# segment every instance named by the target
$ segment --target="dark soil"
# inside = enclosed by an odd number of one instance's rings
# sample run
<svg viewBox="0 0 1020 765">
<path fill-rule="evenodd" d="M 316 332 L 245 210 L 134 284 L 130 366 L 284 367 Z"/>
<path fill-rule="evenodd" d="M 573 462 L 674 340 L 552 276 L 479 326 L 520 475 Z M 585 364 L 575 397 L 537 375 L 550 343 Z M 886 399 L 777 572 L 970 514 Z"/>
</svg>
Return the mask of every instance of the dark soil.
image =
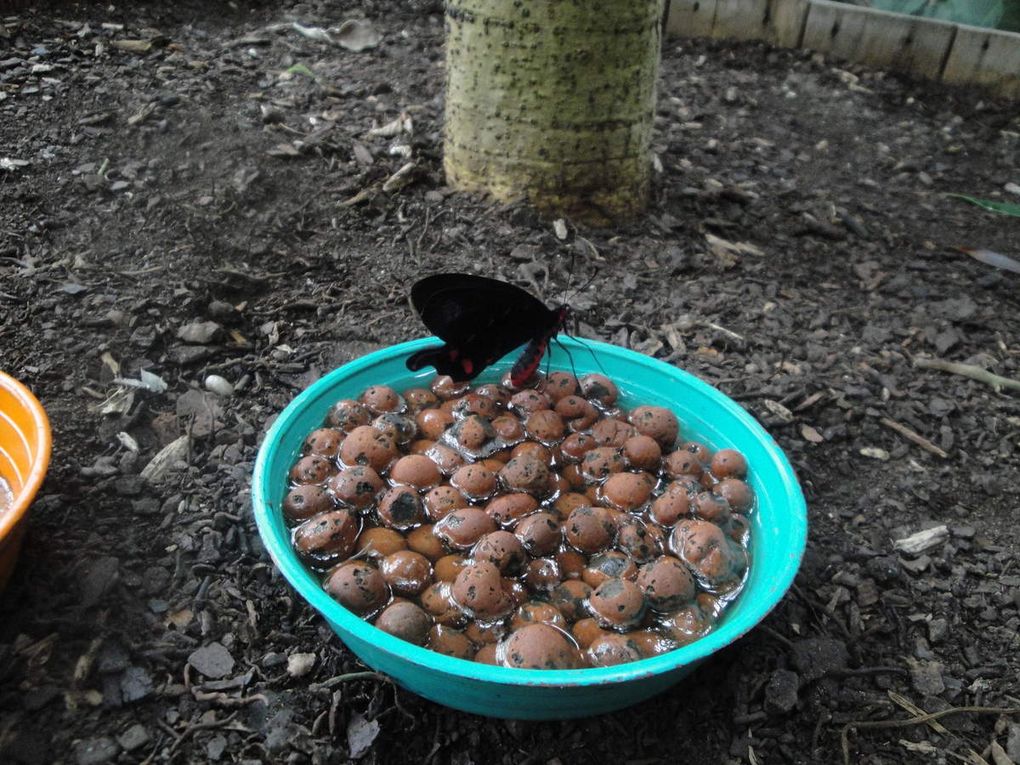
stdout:
<svg viewBox="0 0 1020 765">
<path fill-rule="evenodd" d="M 912 363 L 934 356 L 1020 378 L 1019 277 L 965 257 L 955 245 L 1020 252 L 1019 224 L 946 196 L 947 191 L 1009 200 L 1020 138 L 1016 106 L 758 44 L 668 41 L 665 51 L 655 148 L 662 167 L 647 217 L 612 231 L 568 229 L 565 241 L 524 206 L 505 207 L 445 189 L 441 172 L 442 22 L 431 3 L 190 3 L 69 4 L 8 15 L 0 31 L 0 253 L 0 367 L 26 381 L 46 404 L 54 429 L 54 454 L 18 570 L 0 605 L 0 762 L 342 762 L 550 763 L 839 762 L 841 729 L 850 721 L 908 719 L 901 696 L 928 713 L 960 706 L 1020 707 L 1019 402 L 1014 392 Z M 808 497 L 812 533 L 797 584 L 765 624 L 664 695 L 627 711 L 591 720 L 525 724 L 458 714 L 373 679 L 343 679 L 360 664 L 276 574 L 257 537 L 249 505 L 249 476 L 264 428 L 298 391 L 347 359 L 423 332 L 404 299 L 410 283 L 424 272 L 477 269 L 540 290 L 550 302 L 597 271 L 592 287 L 573 298 L 583 332 L 666 359 L 718 386 L 763 421 L 795 464 Z M 1020 761 L 1020 717 L 965 712 L 925 725 L 851 732 L 850 758 L 863 763 Z M 380 47 L 354 54 L 298 34 L 288 22 L 330 27 L 351 16 L 366 16 L 385 35 Z M 185 434 L 191 444 L 159 482 L 139 475 L 158 450 Z M 941 524 L 949 533 L 915 556 L 894 551 L 893 541 Z M 412 132 L 383 138 L 368 131 L 407 114 Z M 236 386 L 228 398 L 204 390 L 209 373 Z M 929 440 L 923 449 L 888 425 L 891 421 Z M 408 185 L 382 184 L 409 161 Z M 131 39 L 153 42 L 147 53 L 116 47 Z"/>
</svg>

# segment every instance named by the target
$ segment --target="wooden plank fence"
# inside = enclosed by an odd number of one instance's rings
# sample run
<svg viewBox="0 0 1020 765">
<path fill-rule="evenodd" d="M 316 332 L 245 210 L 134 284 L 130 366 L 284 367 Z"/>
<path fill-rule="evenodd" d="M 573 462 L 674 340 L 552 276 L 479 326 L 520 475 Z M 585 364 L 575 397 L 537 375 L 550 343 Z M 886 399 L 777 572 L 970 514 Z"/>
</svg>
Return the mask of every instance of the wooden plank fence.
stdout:
<svg viewBox="0 0 1020 765">
<path fill-rule="evenodd" d="M 887 12 L 828 0 L 671 0 L 667 31 L 673 35 L 682 36 L 766 41 L 782 47 L 803 47 L 844 59 L 877 67 L 894 69 L 925 78 L 958 85 L 972 85 L 982 87 L 1001 97 L 1020 99 L 1020 34 L 955 24 L 943 21 Z"/>
</svg>

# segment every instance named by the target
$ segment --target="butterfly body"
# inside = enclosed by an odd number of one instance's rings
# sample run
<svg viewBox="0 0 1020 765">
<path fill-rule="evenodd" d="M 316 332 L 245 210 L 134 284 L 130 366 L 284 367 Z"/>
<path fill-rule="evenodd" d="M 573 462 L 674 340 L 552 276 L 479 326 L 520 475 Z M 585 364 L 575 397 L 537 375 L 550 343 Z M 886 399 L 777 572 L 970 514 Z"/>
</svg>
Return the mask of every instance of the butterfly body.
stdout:
<svg viewBox="0 0 1020 765">
<path fill-rule="evenodd" d="M 538 368 L 550 342 L 565 325 L 569 308 L 564 305 L 552 309 L 523 289 L 502 281 L 466 274 L 447 273 L 426 277 L 412 286 L 411 301 L 426 327 L 443 341 L 445 345 L 424 349 L 407 358 L 407 368 L 416 371 L 426 366 L 434 366 L 439 374 L 448 375 L 459 381 L 473 380 L 487 367 L 514 349 L 526 343 L 527 348 L 511 370 L 511 384 L 520 385 L 527 381 Z"/>
</svg>

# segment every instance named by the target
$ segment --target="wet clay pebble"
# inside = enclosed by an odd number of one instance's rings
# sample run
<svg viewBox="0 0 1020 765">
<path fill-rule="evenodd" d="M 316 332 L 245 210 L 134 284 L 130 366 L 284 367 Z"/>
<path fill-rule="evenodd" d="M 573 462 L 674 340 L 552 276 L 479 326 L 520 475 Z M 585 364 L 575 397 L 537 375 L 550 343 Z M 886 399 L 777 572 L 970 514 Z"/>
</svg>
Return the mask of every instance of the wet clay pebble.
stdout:
<svg viewBox="0 0 1020 765">
<path fill-rule="evenodd" d="M 470 415 L 461 420 L 455 422 L 449 429 L 449 433 L 459 447 L 470 452 L 477 451 L 490 441 L 496 437 L 496 433 L 489 420 L 477 415 Z"/>
<path fill-rule="evenodd" d="M 465 635 L 475 644 L 480 646 L 482 645 L 495 644 L 507 636 L 508 631 L 505 620 L 488 623 L 481 623 L 474 621 L 470 622 L 464 629 Z"/>
<path fill-rule="evenodd" d="M 721 525 L 730 517 L 731 509 L 726 499 L 715 493 L 706 491 L 696 495 L 691 504 L 692 512 L 698 517 Z"/>
<path fill-rule="evenodd" d="M 589 554 L 600 552 L 610 545 L 615 535 L 615 526 L 604 509 L 596 507 L 579 507 L 572 511 L 563 525 L 564 536 L 569 544 L 579 552 Z"/>
<path fill-rule="evenodd" d="M 489 383 L 477 386 L 474 391 L 477 395 L 486 397 L 494 401 L 499 408 L 504 409 L 508 406 L 510 399 L 510 393 L 498 384 Z"/>
<path fill-rule="evenodd" d="M 423 388 L 412 388 L 404 391 L 403 396 L 409 410 L 415 413 L 423 409 L 437 406 L 439 402 L 438 397 L 430 390 Z"/>
<path fill-rule="evenodd" d="M 503 415 L 492 419 L 491 425 L 497 437 L 507 444 L 514 444 L 525 438 L 525 431 L 523 423 L 516 417 L 512 415 Z"/>
<path fill-rule="evenodd" d="M 712 458 L 710 465 L 711 472 L 717 479 L 732 478 L 744 479 L 747 474 L 747 462 L 741 453 L 732 449 L 719 449 Z"/>
<path fill-rule="evenodd" d="M 463 567 L 464 568 L 468 563 L 468 559 L 462 555 L 454 554 L 445 555 L 435 562 L 434 567 L 434 573 L 437 580 L 447 582 L 452 582 Z"/>
<path fill-rule="evenodd" d="M 743 547 L 747 547 L 750 530 L 750 522 L 744 515 L 735 514 L 730 516 L 725 525 L 724 530 L 730 538 Z"/>
<path fill-rule="evenodd" d="M 418 645 L 424 645 L 433 623 L 432 617 L 416 604 L 406 600 L 397 600 L 390 604 L 376 618 L 374 626 L 396 637 Z"/>
<path fill-rule="evenodd" d="M 420 433 L 425 437 L 432 440 L 437 440 L 441 437 L 448 427 L 452 425 L 454 421 L 453 415 L 437 408 L 429 408 L 419 411 L 415 417 L 415 421 Z"/>
<path fill-rule="evenodd" d="M 491 398 L 474 393 L 469 393 L 454 401 L 452 411 L 455 418 L 465 417 L 473 414 L 484 418 L 490 420 L 497 415 L 498 411 L 497 403 Z"/>
<path fill-rule="evenodd" d="M 547 463 L 532 455 L 525 454 L 514 457 L 499 473 L 500 478 L 508 490 L 527 493 L 535 497 L 543 497 L 547 495 L 550 481 L 550 472 Z"/>
<path fill-rule="evenodd" d="M 628 439 L 638 434 L 633 426 L 621 420 L 613 418 L 608 418 L 597 421 L 592 427 L 591 434 L 598 446 L 603 447 L 609 447 L 622 448 Z"/>
<path fill-rule="evenodd" d="M 369 563 L 358 561 L 350 561 L 340 564 L 328 572 L 323 582 L 323 589 L 347 609 L 361 616 L 371 615 L 385 604 L 389 598 L 389 591 L 385 580 L 381 572 Z"/>
<path fill-rule="evenodd" d="M 554 411 L 564 422 L 568 430 L 572 432 L 584 431 L 590 428 L 599 417 L 599 412 L 588 400 L 575 395 L 569 395 L 556 402 Z"/>
<path fill-rule="evenodd" d="M 350 432 L 340 448 L 340 458 L 343 464 L 349 467 L 359 465 L 370 467 L 378 472 L 384 471 L 400 456 L 395 441 L 391 436 L 380 432 L 371 426 L 359 426 Z"/>
<path fill-rule="evenodd" d="M 497 483 L 496 474 L 487 468 L 479 464 L 466 464 L 455 471 L 450 479 L 450 484 L 468 498 L 472 500 L 484 500 L 491 496 L 496 489 Z"/>
<path fill-rule="evenodd" d="M 621 578 L 632 580 L 636 579 L 638 572 L 638 566 L 632 558 L 624 553 L 616 550 L 612 550 L 592 556 L 582 574 L 582 580 L 592 588 L 596 588 L 608 579 Z"/>
<path fill-rule="evenodd" d="M 530 601 L 517 608 L 510 622 L 510 629 L 515 630 L 532 623 L 544 623 L 567 630 L 567 623 L 561 612 L 554 606 L 547 602 L 535 601 Z"/>
<path fill-rule="evenodd" d="M 513 601 L 503 588 L 499 569 L 494 564 L 483 561 L 474 561 L 463 569 L 457 576 L 452 586 L 452 596 L 455 603 L 462 608 L 467 615 L 485 621 L 490 621 L 506 615 L 513 609 Z"/>
<path fill-rule="evenodd" d="M 550 555 L 557 550 L 562 540 L 561 528 L 556 516 L 547 512 L 539 512 L 521 519 L 516 526 L 514 534 L 529 554 L 536 557 Z"/>
<path fill-rule="evenodd" d="M 628 464 L 634 469 L 649 471 L 656 471 L 660 464 L 662 453 L 659 443 L 649 436 L 643 435 L 638 435 L 627 438 L 622 447 L 623 455 Z"/>
<path fill-rule="evenodd" d="M 527 564 L 523 578 L 525 586 L 532 592 L 542 594 L 550 592 L 562 582 L 562 576 L 558 562 L 551 558 L 534 558 Z"/>
<path fill-rule="evenodd" d="M 579 507 L 591 505 L 591 501 L 586 495 L 575 492 L 567 492 L 559 496 L 553 504 L 553 508 L 561 518 L 565 518 L 569 516 L 571 512 Z"/>
<path fill-rule="evenodd" d="M 432 577 L 432 566 L 429 560 L 419 553 L 409 550 L 401 550 L 384 557 L 379 564 L 379 569 L 387 583 L 395 594 L 407 596 L 419 594 L 430 584 Z"/>
<path fill-rule="evenodd" d="M 656 557 L 664 551 L 665 536 L 654 527 L 646 524 L 639 519 L 632 516 L 625 516 L 617 525 L 617 532 L 615 544 L 618 549 L 640 564 Z"/>
<path fill-rule="evenodd" d="M 381 493 L 385 486 L 383 480 L 375 470 L 366 466 L 357 466 L 343 469 L 328 480 L 326 485 L 341 504 L 360 510 L 364 510 L 375 504 L 377 496 Z"/>
<path fill-rule="evenodd" d="M 460 608 L 453 601 L 451 592 L 452 586 L 450 582 L 436 582 L 426 587 L 420 596 L 421 606 L 432 616 L 436 623 L 451 626 L 463 626 L 466 621 L 466 617 Z"/>
<path fill-rule="evenodd" d="M 630 642 L 638 651 L 642 658 L 647 658 L 667 652 L 676 648 L 676 643 L 671 639 L 665 637 L 655 630 L 649 629 L 640 629 L 627 632 L 626 636 Z"/>
<path fill-rule="evenodd" d="M 446 549 L 443 541 L 434 534 L 434 525 L 427 524 L 418 527 L 407 533 L 406 540 L 409 549 L 421 554 L 431 562 L 435 562 L 446 555 Z"/>
<path fill-rule="evenodd" d="M 626 579 L 614 578 L 601 583 L 591 594 L 588 599 L 588 607 L 591 614 L 604 629 L 628 629 L 638 624 L 644 615 L 645 607 L 644 593 L 636 583 Z"/>
<path fill-rule="evenodd" d="M 586 398 L 599 404 L 605 409 L 613 407 L 617 402 L 619 393 L 616 385 L 608 377 L 593 372 L 580 378 L 579 383 L 582 395 Z"/>
<path fill-rule="evenodd" d="M 586 608 L 587 599 L 592 592 L 592 587 L 577 579 L 571 579 L 563 582 L 552 590 L 549 596 L 549 602 L 556 606 L 568 621 L 575 621 L 588 615 Z"/>
<path fill-rule="evenodd" d="M 296 528 L 293 534 L 294 546 L 301 554 L 319 561 L 326 562 L 347 558 L 353 550 L 360 528 L 360 520 L 349 511 L 341 508 L 317 515 L 309 519 Z"/>
<path fill-rule="evenodd" d="M 672 449 L 679 436 L 679 421 L 673 412 L 663 407 L 651 406 L 639 406 L 631 411 L 628 420 L 640 434 L 653 438 L 662 448 L 667 450 Z"/>
<path fill-rule="evenodd" d="M 637 644 L 629 638 L 627 634 L 607 633 L 596 637 L 590 644 L 585 653 L 587 661 L 594 667 L 608 667 L 640 660 L 643 656 Z"/>
<path fill-rule="evenodd" d="M 581 649 L 586 649 L 598 638 L 602 636 L 613 635 L 618 635 L 618 633 L 602 629 L 598 624 L 595 619 L 589 617 L 577 620 L 571 627 L 571 633 Z"/>
<path fill-rule="evenodd" d="M 454 510 L 469 507 L 469 502 L 460 491 L 449 485 L 442 485 L 432 489 L 423 497 L 423 504 L 429 518 L 434 521 L 439 521 Z"/>
<path fill-rule="evenodd" d="M 322 484 L 304 484 L 292 488 L 288 491 L 283 500 L 282 507 L 285 517 L 290 521 L 303 521 L 317 514 L 330 510 L 335 507 L 333 497 Z"/>
<path fill-rule="evenodd" d="M 292 468 L 289 475 L 292 482 L 299 484 L 315 484 L 323 482 L 331 475 L 336 472 L 336 467 L 330 459 L 318 454 L 310 454 L 299 459 Z"/>
<path fill-rule="evenodd" d="M 526 441 L 519 444 L 512 449 L 510 453 L 510 458 L 533 457 L 551 467 L 553 456 L 552 450 L 548 447 L 534 441 Z"/>
<path fill-rule="evenodd" d="M 345 433 L 349 433 L 358 427 L 368 425 L 372 418 L 371 412 L 360 402 L 349 399 L 344 399 L 333 405 L 327 416 L 328 424 L 339 429 Z"/>
<path fill-rule="evenodd" d="M 525 669 L 568 669 L 577 668 L 580 664 L 580 656 L 576 646 L 565 632 L 547 624 L 536 623 L 527 625 L 515 631 L 507 638 L 498 644 L 496 654 L 500 664 L 507 667 Z"/>
<path fill-rule="evenodd" d="M 464 458 L 453 449 L 446 445 L 437 443 L 426 449 L 423 454 L 431 459 L 438 467 L 444 476 L 452 475 L 458 468 L 464 464 Z"/>
<path fill-rule="evenodd" d="M 438 467 L 429 457 L 422 455 L 407 455 L 398 459 L 393 465 L 390 471 L 390 478 L 394 483 L 408 485 L 421 490 L 432 488 L 440 482 L 442 476 Z"/>
<path fill-rule="evenodd" d="M 562 417 L 554 411 L 549 409 L 532 412 L 525 421 L 525 430 L 529 437 L 547 446 L 559 442 L 564 436 L 566 432 L 566 425 Z"/>
<path fill-rule="evenodd" d="M 517 575 L 523 570 L 528 557 L 522 544 L 510 531 L 498 530 L 485 535 L 476 543 L 472 550 L 471 557 L 477 561 L 485 561 L 495 564 L 503 575 Z"/>
<path fill-rule="evenodd" d="M 577 379 L 570 373 L 557 371 L 550 374 L 545 378 L 541 386 L 542 391 L 551 398 L 553 402 L 557 402 L 568 396 L 579 394 L 581 390 Z"/>
<path fill-rule="evenodd" d="M 496 530 L 496 524 L 481 508 L 469 507 L 455 510 L 435 524 L 434 533 L 451 548 L 457 550 L 468 550 L 483 536 Z"/>
<path fill-rule="evenodd" d="M 642 566 L 636 580 L 637 585 L 641 588 L 649 605 L 653 610 L 661 612 L 674 610 L 694 599 L 696 584 L 688 568 L 678 559 L 671 556 L 662 556 Z"/>
<path fill-rule="evenodd" d="M 715 485 L 714 492 L 726 500 L 734 513 L 746 513 L 751 509 L 754 499 L 753 493 L 749 485 L 743 480 L 736 478 L 725 478 Z"/>
<path fill-rule="evenodd" d="M 601 446 L 590 450 L 583 456 L 579 467 L 582 477 L 591 482 L 600 482 L 612 474 L 622 472 L 626 467 L 626 463 L 621 451 L 617 448 Z"/>
<path fill-rule="evenodd" d="M 746 568 L 746 552 L 730 540 L 718 526 L 708 521 L 686 519 L 679 522 L 674 528 L 669 541 L 673 553 L 689 566 L 707 589 L 713 589 L 736 581 Z"/>
<path fill-rule="evenodd" d="M 337 428 L 320 428 L 311 432 L 304 442 L 304 447 L 307 452 L 330 458 L 334 458 L 338 455 L 340 447 L 346 435 L 343 431 Z"/>
<path fill-rule="evenodd" d="M 455 381 L 448 375 L 442 375 L 434 378 L 430 386 L 430 390 L 440 399 L 444 401 L 453 399 L 463 395 L 470 389 L 470 382 L 466 381 Z"/>
<path fill-rule="evenodd" d="M 531 515 L 539 507 L 536 499 L 529 494 L 519 493 L 503 494 L 490 501 L 485 508 L 486 513 L 500 526 L 511 526 L 519 520 Z"/>
<path fill-rule="evenodd" d="M 441 624 L 437 624 L 430 629 L 426 642 L 426 647 L 441 654 L 469 660 L 473 658 L 476 649 L 473 643 L 463 632 Z"/>
<path fill-rule="evenodd" d="M 534 390 L 525 390 L 517 393 L 512 396 L 509 405 L 512 410 L 525 417 L 533 412 L 550 409 L 553 405 L 552 399 L 546 394 L 542 392 Z"/>
<path fill-rule="evenodd" d="M 368 558 L 380 559 L 400 550 L 408 549 L 405 537 L 395 530 L 383 527 L 372 527 L 363 530 L 357 539 L 356 548 L 357 553 L 364 553 Z"/>
<path fill-rule="evenodd" d="M 656 482 L 655 478 L 647 473 L 618 472 L 610 475 L 602 485 L 601 494 L 606 503 L 615 508 L 627 511 L 631 511 L 645 504 L 650 498 Z"/>
<path fill-rule="evenodd" d="M 669 478 L 676 478 L 680 476 L 699 478 L 703 472 L 703 465 L 701 461 L 696 455 L 682 448 L 666 455 L 662 461 L 662 470 Z"/>
<path fill-rule="evenodd" d="M 389 528 L 404 530 L 412 528 L 423 522 L 425 516 L 421 498 L 413 487 L 403 486 L 395 486 L 385 492 L 379 502 L 377 510 L 380 521 Z"/>
<path fill-rule="evenodd" d="M 377 430 L 386 434 L 393 438 L 398 445 L 407 446 L 418 434 L 417 426 L 413 418 L 398 413 L 388 412 L 378 416 L 371 422 L 371 426 Z"/>
<path fill-rule="evenodd" d="M 498 647 L 496 643 L 492 643 L 484 645 L 477 650 L 474 657 L 474 661 L 484 664 L 498 666 L 499 662 L 497 656 L 497 649 Z"/>
<path fill-rule="evenodd" d="M 714 618 L 710 614 L 706 614 L 698 604 L 691 603 L 670 614 L 661 621 L 662 630 L 679 646 L 687 645 L 708 633 L 714 625 Z"/>
<path fill-rule="evenodd" d="M 651 520 L 665 527 L 671 527 L 680 519 L 689 515 L 690 511 L 690 499 L 685 486 L 677 484 L 670 484 L 664 492 L 652 502 L 648 512 Z"/>
<path fill-rule="evenodd" d="M 404 405 L 403 399 L 394 389 L 384 385 L 369 386 L 362 394 L 360 400 L 370 412 L 377 415 L 386 412 L 400 411 Z"/>
<path fill-rule="evenodd" d="M 563 579 L 580 579 L 587 564 L 587 560 L 586 556 L 572 549 L 566 548 L 562 548 L 553 556 L 561 570 Z"/>
<path fill-rule="evenodd" d="M 575 432 L 566 437 L 560 445 L 560 450 L 563 460 L 570 462 L 577 462 L 581 460 L 587 452 L 596 447 L 595 439 L 589 433 L 577 433 Z"/>
</svg>

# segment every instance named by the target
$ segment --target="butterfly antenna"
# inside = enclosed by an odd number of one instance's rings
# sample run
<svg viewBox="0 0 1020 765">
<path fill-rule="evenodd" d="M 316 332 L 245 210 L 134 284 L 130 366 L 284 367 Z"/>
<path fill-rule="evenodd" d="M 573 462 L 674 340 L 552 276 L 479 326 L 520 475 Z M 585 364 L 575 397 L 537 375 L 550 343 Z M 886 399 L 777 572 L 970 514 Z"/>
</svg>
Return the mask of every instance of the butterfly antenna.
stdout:
<svg viewBox="0 0 1020 765">
<path fill-rule="evenodd" d="M 564 301 L 565 303 L 569 304 L 570 297 L 583 291 L 591 285 L 599 273 L 599 269 L 596 267 L 586 282 L 582 285 L 568 294 Z"/>
</svg>

